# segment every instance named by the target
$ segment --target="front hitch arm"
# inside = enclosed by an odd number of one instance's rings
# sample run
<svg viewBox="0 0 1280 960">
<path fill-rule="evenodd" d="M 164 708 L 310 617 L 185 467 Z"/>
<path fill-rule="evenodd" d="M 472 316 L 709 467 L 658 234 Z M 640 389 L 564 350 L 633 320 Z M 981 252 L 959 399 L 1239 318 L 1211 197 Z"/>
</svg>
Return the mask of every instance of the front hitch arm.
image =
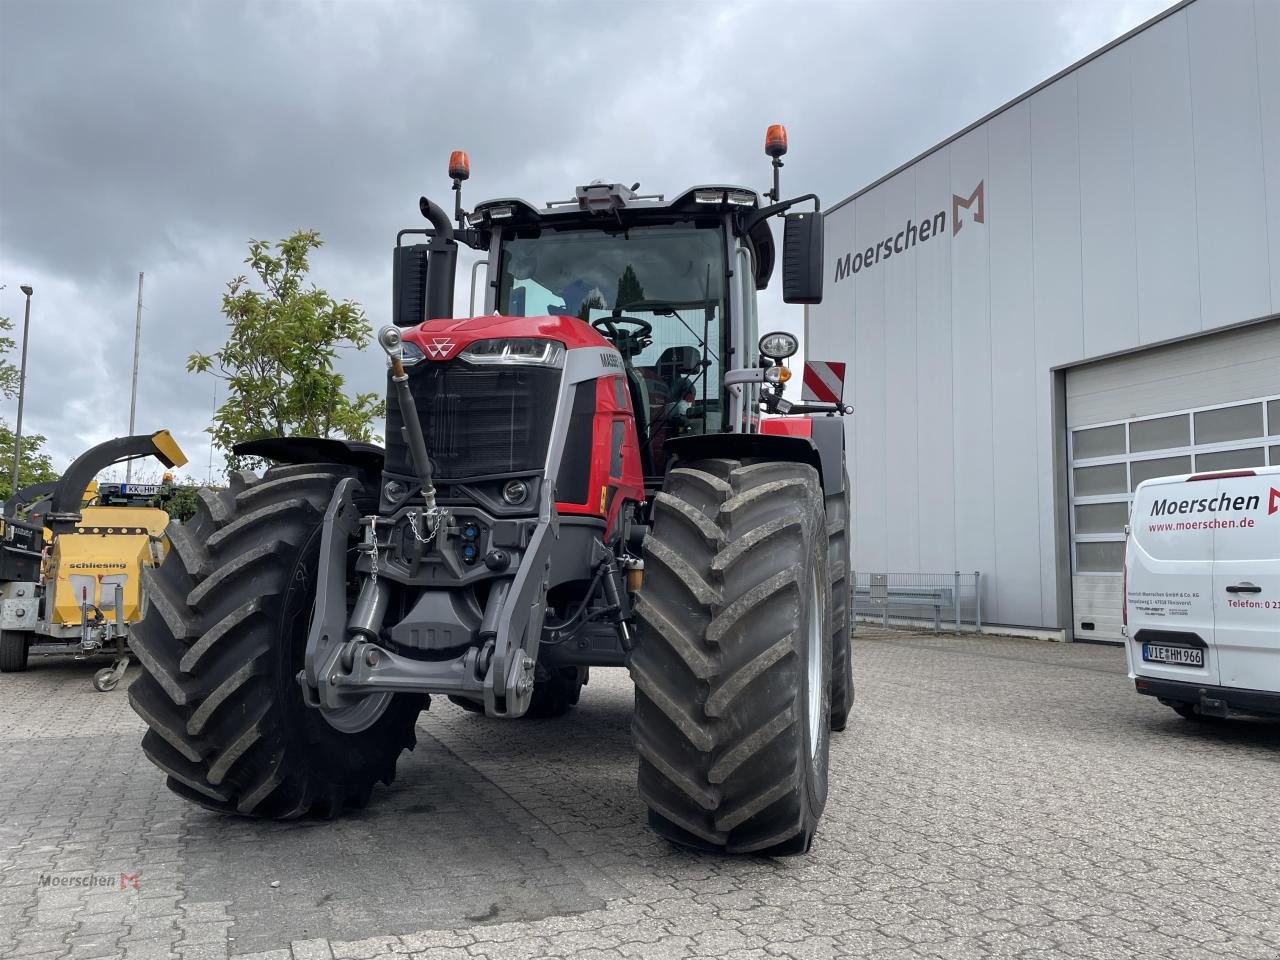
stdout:
<svg viewBox="0 0 1280 960">
<path fill-rule="evenodd" d="M 345 643 L 348 624 L 347 599 L 347 555 L 350 542 L 359 533 L 361 517 L 355 502 L 358 480 L 348 477 L 339 482 L 326 511 L 321 541 L 313 619 L 308 637 L 303 670 L 298 678 L 310 702 L 332 707 L 342 706 L 338 690 L 329 682 Z"/>
</svg>

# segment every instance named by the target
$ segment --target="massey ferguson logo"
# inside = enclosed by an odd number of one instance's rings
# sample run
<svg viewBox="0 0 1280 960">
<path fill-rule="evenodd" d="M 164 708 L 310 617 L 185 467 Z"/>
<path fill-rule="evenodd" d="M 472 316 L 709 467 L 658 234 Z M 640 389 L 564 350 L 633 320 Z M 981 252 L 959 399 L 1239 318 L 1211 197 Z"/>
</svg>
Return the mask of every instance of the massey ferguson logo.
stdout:
<svg viewBox="0 0 1280 960">
<path fill-rule="evenodd" d="M 1272 515 L 1280 511 L 1280 490 L 1270 487 L 1268 505 L 1268 516 Z"/>
<path fill-rule="evenodd" d="M 455 342 L 450 338 L 446 337 L 432 337 L 424 344 L 424 348 L 429 357 L 433 359 L 440 360 L 447 359 L 452 353 L 456 346 Z"/>
<path fill-rule="evenodd" d="M 848 252 L 836 260 L 834 278 L 836 283 L 895 255 L 902 255 L 916 245 L 946 232 L 947 211 L 943 209 L 918 223 L 909 218 L 903 229 L 860 251 Z M 962 217 L 975 223 L 985 223 L 985 182 L 981 179 L 968 197 L 954 194 L 951 199 L 951 236 L 957 234 L 964 224 Z"/>
</svg>

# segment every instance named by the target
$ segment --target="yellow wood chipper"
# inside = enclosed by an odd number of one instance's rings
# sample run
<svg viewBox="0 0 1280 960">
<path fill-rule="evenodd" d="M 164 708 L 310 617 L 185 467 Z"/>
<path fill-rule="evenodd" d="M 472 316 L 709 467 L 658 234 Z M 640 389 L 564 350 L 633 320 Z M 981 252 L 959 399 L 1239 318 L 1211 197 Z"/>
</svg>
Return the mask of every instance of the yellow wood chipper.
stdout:
<svg viewBox="0 0 1280 960">
<path fill-rule="evenodd" d="M 73 654 L 80 658 L 112 653 L 115 663 L 95 673 L 94 688 L 104 692 L 114 689 L 129 663 L 126 651 L 130 627 L 144 616 L 147 604 L 142 585 L 142 569 L 160 564 L 169 548 L 164 533 L 170 517 L 159 505 L 171 495 L 171 474 L 160 483 L 97 483 L 93 478 L 107 466 L 153 455 L 167 467 L 183 466 L 187 458 L 167 431 L 116 439 L 95 446 L 74 461 L 59 481 L 19 491 L 6 505 L 0 536 L 0 672 L 25 671 L 32 654 Z M 25 507 L 25 520 L 16 516 Z"/>
</svg>

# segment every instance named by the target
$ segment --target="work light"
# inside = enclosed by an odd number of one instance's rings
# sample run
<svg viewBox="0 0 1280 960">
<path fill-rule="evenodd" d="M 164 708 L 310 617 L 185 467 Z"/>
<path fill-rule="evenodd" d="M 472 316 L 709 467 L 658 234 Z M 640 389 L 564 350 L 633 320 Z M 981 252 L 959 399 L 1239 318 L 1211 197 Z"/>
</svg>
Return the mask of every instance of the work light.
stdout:
<svg viewBox="0 0 1280 960">
<path fill-rule="evenodd" d="M 798 350 L 798 340 L 792 334 L 782 331 L 775 331 L 762 336 L 759 343 L 759 350 L 762 355 L 774 361 L 779 361 L 795 354 Z"/>
</svg>

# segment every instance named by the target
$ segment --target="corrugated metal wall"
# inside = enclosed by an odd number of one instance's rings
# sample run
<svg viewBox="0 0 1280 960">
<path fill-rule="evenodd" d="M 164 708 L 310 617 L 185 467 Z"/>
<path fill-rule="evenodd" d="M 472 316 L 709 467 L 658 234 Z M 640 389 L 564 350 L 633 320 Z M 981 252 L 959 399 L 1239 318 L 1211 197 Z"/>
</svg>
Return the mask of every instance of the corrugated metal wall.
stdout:
<svg viewBox="0 0 1280 960">
<path fill-rule="evenodd" d="M 1280 312 L 1280 56 L 1280 5 L 1270 0 L 1196 0 L 1023 99 L 828 214 L 826 296 L 808 315 L 808 355 L 851 363 L 850 469 L 855 481 L 854 565 L 857 570 L 982 570 L 987 576 L 984 609 L 995 623 L 1065 627 L 1071 614 L 1058 611 L 1058 573 L 1068 546 L 1057 536 L 1054 485 L 1065 465 L 1055 459 L 1054 368 Z M 947 213 L 946 232 L 835 281 L 838 259 L 861 252 L 940 211 Z M 968 199 L 979 182 L 984 186 L 984 223 L 965 210 L 961 229 L 953 233 L 952 196 Z"/>
</svg>

